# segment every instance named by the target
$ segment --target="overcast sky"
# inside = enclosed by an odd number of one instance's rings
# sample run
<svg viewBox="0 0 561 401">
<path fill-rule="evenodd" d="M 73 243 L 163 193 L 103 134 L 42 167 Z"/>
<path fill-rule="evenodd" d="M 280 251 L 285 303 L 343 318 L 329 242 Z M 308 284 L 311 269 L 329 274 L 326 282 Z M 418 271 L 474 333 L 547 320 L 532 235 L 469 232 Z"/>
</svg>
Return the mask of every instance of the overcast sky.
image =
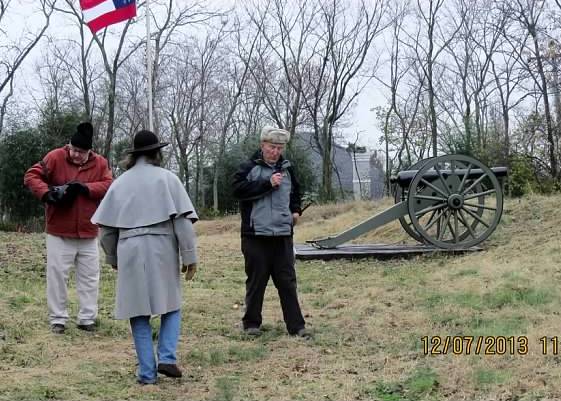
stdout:
<svg viewBox="0 0 561 401">
<path fill-rule="evenodd" d="M 387 102 L 379 89 L 380 85 L 372 80 L 359 96 L 356 108 L 346 118 L 350 125 L 343 129 L 348 141 L 354 142 L 358 132 L 359 136 L 358 144 L 377 149 L 381 148 L 379 141 L 380 134 L 379 124 L 376 120 L 376 115 L 372 108 L 382 105 Z M 21 37 L 22 33 L 29 29 L 33 30 L 43 19 L 36 0 L 12 0 L 10 15 L 13 19 L 6 33 L 11 39 Z M 37 75 L 34 70 L 36 65 L 40 62 L 43 50 L 47 42 L 46 38 L 43 38 L 40 44 L 34 49 L 32 54 L 25 62 L 25 67 L 20 71 L 16 84 L 20 97 L 32 102 L 33 96 L 37 97 L 37 91 L 40 90 L 37 80 Z M 58 13 L 54 13 L 48 32 L 49 35 L 56 38 L 65 38 L 76 33 L 73 20 Z M 138 28 L 142 35 L 145 28 L 144 9 L 140 8 L 138 17 L 139 21 Z M 221 0 L 225 7 L 234 4 L 234 0 Z M 119 23 L 110 28 L 118 32 L 124 23 Z M 217 1 L 213 0 L 211 5 L 216 6 Z M 152 7 L 153 12 L 157 12 L 157 8 Z M 63 1 L 59 0 L 61 6 Z M 13 6 L 19 4 L 18 8 Z"/>
</svg>

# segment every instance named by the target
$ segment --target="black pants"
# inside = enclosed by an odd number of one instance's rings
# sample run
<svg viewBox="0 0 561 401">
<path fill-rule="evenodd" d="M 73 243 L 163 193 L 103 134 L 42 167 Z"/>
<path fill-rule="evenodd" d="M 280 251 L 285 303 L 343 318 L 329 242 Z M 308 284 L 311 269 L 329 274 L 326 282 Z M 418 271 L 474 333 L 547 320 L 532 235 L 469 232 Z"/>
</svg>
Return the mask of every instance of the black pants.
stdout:
<svg viewBox="0 0 561 401">
<path fill-rule="evenodd" d="M 242 320 L 244 329 L 252 327 L 260 327 L 262 322 L 262 308 L 265 290 L 271 275 L 279 295 L 285 323 L 289 333 L 294 334 L 306 326 L 297 297 L 297 283 L 294 263 L 293 242 L 292 237 L 241 237 L 242 251 L 245 259 L 246 283 L 246 296 L 245 300 L 246 308 L 245 314 Z"/>
</svg>

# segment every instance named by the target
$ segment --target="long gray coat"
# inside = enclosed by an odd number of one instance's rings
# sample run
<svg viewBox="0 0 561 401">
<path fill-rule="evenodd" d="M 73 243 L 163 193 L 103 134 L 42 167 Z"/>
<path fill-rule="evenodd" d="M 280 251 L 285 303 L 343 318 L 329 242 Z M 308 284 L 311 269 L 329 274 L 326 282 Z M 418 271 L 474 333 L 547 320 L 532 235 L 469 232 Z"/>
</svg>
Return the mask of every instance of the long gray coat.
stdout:
<svg viewBox="0 0 561 401">
<path fill-rule="evenodd" d="M 167 170 L 147 164 L 141 157 L 135 166 L 126 172 L 113 183 L 107 195 L 92 218 L 92 222 L 101 225 L 101 245 L 106 255 L 106 262 L 118 267 L 115 315 L 116 319 L 126 319 L 137 316 L 161 315 L 179 309 L 181 305 L 181 284 L 179 272 L 180 264 L 188 265 L 196 262 L 195 234 L 192 225 L 197 216 L 184 188 L 177 177 Z"/>
</svg>

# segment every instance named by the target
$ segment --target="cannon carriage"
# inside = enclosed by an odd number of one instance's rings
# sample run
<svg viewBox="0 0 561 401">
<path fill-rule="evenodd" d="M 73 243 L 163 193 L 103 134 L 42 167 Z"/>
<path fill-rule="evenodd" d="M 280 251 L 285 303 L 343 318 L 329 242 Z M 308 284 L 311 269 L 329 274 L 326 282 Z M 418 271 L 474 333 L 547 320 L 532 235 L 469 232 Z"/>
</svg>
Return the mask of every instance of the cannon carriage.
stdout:
<svg viewBox="0 0 561 401">
<path fill-rule="evenodd" d="M 507 177 L 507 167 L 490 168 L 474 158 L 463 155 L 444 155 L 419 161 L 408 170 L 399 172 L 391 181 L 395 188 L 394 195 L 395 205 L 376 215 L 336 235 L 307 241 L 316 251 L 311 253 L 302 247 L 296 249 L 296 257 L 311 259 L 310 255 L 332 254 L 346 243 L 370 231 L 378 228 L 394 220 L 398 220 L 406 232 L 421 244 L 423 250 L 448 250 L 452 251 L 472 249 L 490 236 L 499 223 L 503 209 L 503 188 L 502 181 Z M 353 257 L 352 248 L 347 248 L 343 254 Z M 361 245 L 359 254 L 364 254 L 368 246 Z"/>
</svg>

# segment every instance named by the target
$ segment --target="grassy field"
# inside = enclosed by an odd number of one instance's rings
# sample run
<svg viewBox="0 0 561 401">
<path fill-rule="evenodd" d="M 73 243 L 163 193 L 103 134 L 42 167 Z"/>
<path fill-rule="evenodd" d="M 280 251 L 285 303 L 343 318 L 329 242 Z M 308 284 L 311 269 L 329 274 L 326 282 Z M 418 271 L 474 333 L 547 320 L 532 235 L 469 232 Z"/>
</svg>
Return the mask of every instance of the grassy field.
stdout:
<svg viewBox="0 0 561 401">
<path fill-rule="evenodd" d="M 39 234 L 0 233 L 0 400 L 175 400 L 179 399 L 210 400 L 527 400 L 561 399 L 561 350 L 555 349 L 556 338 L 561 336 L 561 208 L 561 196 L 535 197 L 507 201 L 501 225 L 484 245 L 485 251 L 458 256 L 441 255 L 399 260 L 321 261 L 297 262 L 300 298 L 308 325 L 315 337 L 311 342 L 287 336 L 276 292 L 270 282 L 264 305 L 265 334 L 255 340 L 241 334 L 240 321 L 243 310 L 245 276 L 239 244 L 238 216 L 197 223 L 201 263 L 195 282 L 184 283 L 183 324 L 178 353 L 186 375 L 179 381 L 163 378 L 157 386 L 138 386 L 135 381 L 135 355 L 127 323 L 113 320 L 115 273 L 106 265 L 102 272 L 99 331 L 94 334 L 82 332 L 70 323 L 65 336 L 51 335 L 46 317 L 44 236 Z M 355 203 L 309 208 L 296 232 L 297 242 L 340 231 L 389 206 L 389 200 L 381 204 Z M 387 243 L 410 242 L 398 223 L 393 223 L 357 241 L 365 243 Z M 446 336 L 453 336 L 446 353 L 427 356 L 440 337 L 443 350 Z M 72 276 L 70 300 L 73 318 L 78 307 Z M 469 336 L 474 338 L 469 356 L 467 350 Z M 459 355 L 452 355 L 454 337 L 456 344 Z M 547 352 L 540 338 L 546 336 Z M 485 347 L 496 354 L 484 355 Z"/>
</svg>

